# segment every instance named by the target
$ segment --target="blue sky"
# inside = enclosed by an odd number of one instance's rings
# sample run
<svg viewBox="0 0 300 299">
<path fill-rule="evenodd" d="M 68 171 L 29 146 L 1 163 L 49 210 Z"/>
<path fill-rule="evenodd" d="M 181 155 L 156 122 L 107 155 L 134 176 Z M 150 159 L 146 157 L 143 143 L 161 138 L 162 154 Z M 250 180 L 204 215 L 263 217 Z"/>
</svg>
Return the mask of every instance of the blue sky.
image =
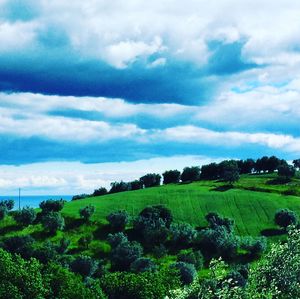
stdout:
<svg viewBox="0 0 300 299">
<path fill-rule="evenodd" d="M 29 193 L 59 193 L 90 192 L 100 184 L 108 186 L 112 178 L 107 168 L 113 168 L 116 179 L 131 179 L 149 170 L 154 161 L 160 160 L 152 170 L 160 172 L 165 169 L 225 158 L 243 158 L 274 154 L 289 160 L 300 157 L 300 120 L 300 5 L 295 1 L 263 1 L 213 0 L 208 2 L 200 0 L 174 1 L 138 1 L 134 0 L 122 1 L 66 1 L 0 0 L 0 193 L 13 194 L 19 185 Z"/>
</svg>

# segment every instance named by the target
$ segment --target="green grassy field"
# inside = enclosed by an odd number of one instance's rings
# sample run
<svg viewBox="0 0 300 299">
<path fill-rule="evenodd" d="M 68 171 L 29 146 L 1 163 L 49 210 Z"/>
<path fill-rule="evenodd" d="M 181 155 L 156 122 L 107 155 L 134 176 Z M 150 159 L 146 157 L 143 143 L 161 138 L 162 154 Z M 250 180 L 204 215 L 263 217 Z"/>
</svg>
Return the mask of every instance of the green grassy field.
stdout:
<svg viewBox="0 0 300 299">
<path fill-rule="evenodd" d="M 160 204 L 165 205 L 172 210 L 176 222 L 184 221 L 196 226 L 206 226 L 205 215 L 210 212 L 217 212 L 224 216 L 231 218 L 235 220 L 237 235 L 246 235 L 259 236 L 263 230 L 276 228 L 273 218 L 276 210 L 280 208 L 288 208 L 295 211 L 300 215 L 300 197 L 282 195 L 282 193 L 292 188 L 298 192 L 300 188 L 300 179 L 294 179 L 291 183 L 284 185 L 271 185 L 267 183 L 276 177 L 276 173 L 272 175 L 243 175 L 239 182 L 235 184 L 234 188 L 227 190 L 222 190 L 223 182 L 202 181 L 189 184 L 183 184 L 163 186 L 134 191 L 124 192 L 74 201 L 66 203 L 62 213 L 66 220 L 66 227 L 63 232 L 59 232 L 54 236 L 46 236 L 40 223 L 23 229 L 15 224 L 14 220 L 9 216 L 0 223 L 0 237 L 4 237 L 22 234 L 31 234 L 39 243 L 49 239 L 55 242 L 64 236 L 71 240 L 71 246 L 75 253 L 79 250 L 77 242 L 82 235 L 92 234 L 94 239 L 86 253 L 99 258 L 109 250 L 109 245 L 105 242 L 106 236 L 106 217 L 110 212 L 122 209 L 127 210 L 131 216 L 137 215 L 145 206 Z M 79 209 L 90 204 L 96 206 L 96 211 L 89 224 L 83 224 L 79 217 Z M 265 190 L 265 192 L 247 190 L 249 189 Z"/>
<path fill-rule="evenodd" d="M 204 181 L 188 184 L 173 185 L 163 186 L 141 190 L 119 193 L 98 197 L 89 198 L 72 202 L 66 204 L 63 213 L 71 217 L 78 217 L 78 211 L 83 205 L 93 204 L 96 208 L 96 212 L 92 220 L 103 220 L 112 211 L 120 209 L 125 209 L 132 215 L 137 215 L 146 205 L 161 204 L 165 205 L 171 209 L 174 215 L 175 221 L 184 221 L 196 226 L 205 226 L 206 224 L 204 217 L 209 212 L 217 212 L 224 216 L 230 217 L 235 220 L 237 233 L 240 235 L 259 235 L 261 231 L 265 229 L 274 228 L 274 215 L 277 209 L 282 208 L 288 208 L 294 210 L 300 215 L 300 197 L 294 196 L 286 196 L 279 193 L 289 189 L 291 185 L 268 185 L 266 182 L 271 179 L 274 179 L 274 175 L 244 175 L 236 185 L 236 188 L 225 191 L 214 191 L 223 184 L 221 183 Z M 246 190 L 242 189 L 252 187 L 265 189 L 269 192 L 259 192 Z M 300 183 L 298 179 L 290 183 L 300 188 Z"/>
</svg>

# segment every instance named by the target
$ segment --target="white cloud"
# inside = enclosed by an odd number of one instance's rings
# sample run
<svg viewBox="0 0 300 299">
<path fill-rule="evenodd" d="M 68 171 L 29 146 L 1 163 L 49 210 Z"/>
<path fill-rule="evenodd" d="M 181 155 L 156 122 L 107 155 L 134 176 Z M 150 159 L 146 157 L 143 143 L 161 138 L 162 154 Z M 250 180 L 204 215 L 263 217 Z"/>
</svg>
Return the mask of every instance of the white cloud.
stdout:
<svg viewBox="0 0 300 299">
<path fill-rule="evenodd" d="M 290 135 L 267 133 L 248 133 L 232 131 L 219 132 L 199 127 L 191 126 L 180 126 L 157 131 L 151 138 L 182 143 L 190 143 L 207 144 L 212 146 L 235 147 L 250 144 L 260 145 L 269 147 L 269 148 L 282 150 L 288 152 L 300 152 L 300 138 L 297 138 Z"/>
<path fill-rule="evenodd" d="M 118 68 L 124 68 L 128 66 L 128 64 L 133 62 L 139 57 L 146 57 L 152 54 L 157 53 L 163 50 L 162 46 L 162 42 L 160 37 L 155 37 L 153 41 L 149 44 L 139 41 L 122 41 L 115 44 L 109 45 L 106 49 L 106 57 L 108 62 L 112 65 Z"/>
<path fill-rule="evenodd" d="M 52 139 L 52 140 L 65 141 L 90 142 L 95 141 L 99 142 L 107 140 L 123 138 L 137 137 L 144 134 L 144 131 L 133 124 L 110 124 L 106 122 L 100 121 L 77 120 L 63 117 L 34 116 L 30 118 L 20 118 L 6 117 L 0 115 L 0 134 L 8 134 L 21 137 L 31 137 L 33 136 Z"/>
<path fill-rule="evenodd" d="M 290 83 L 281 85 L 277 87 L 268 82 L 269 73 L 264 73 L 260 81 L 256 82 L 257 86 L 248 86 L 244 84 L 238 87 L 243 91 L 241 93 L 230 91 L 223 91 L 217 98 L 206 105 L 199 108 L 196 118 L 217 124 L 224 124 L 228 129 L 228 125 L 233 128 L 254 128 L 257 130 L 262 129 L 271 123 L 281 123 L 288 127 L 290 123 L 297 121 L 300 117 L 300 82 L 298 78 L 294 79 Z"/>
<path fill-rule="evenodd" d="M 19 51 L 27 47 L 30 47 L 32 42 L 34 41 L 36 35 L 35 31 L 38 26 L 38 24 L 34 22 L 30 23 L 19 22 L 15 23 L 3 22 L 0 21 L 0 52 Z"/>
</svg>

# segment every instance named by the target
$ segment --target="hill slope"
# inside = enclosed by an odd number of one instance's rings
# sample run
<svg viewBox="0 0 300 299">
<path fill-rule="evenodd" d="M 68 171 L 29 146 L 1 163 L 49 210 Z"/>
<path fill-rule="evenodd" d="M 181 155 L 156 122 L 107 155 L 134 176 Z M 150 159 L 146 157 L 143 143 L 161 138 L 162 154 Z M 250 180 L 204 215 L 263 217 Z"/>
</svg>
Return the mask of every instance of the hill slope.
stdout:
<svg viewBox="0 0 300 299">
<path fill-rule="evenodd" d="M 266 183 L 274 178 L 275 174 L 271 175 L 248 175 L 242 176 L 241 180 L 236 185 L 234 189 L 230 189 L 226 191 L 222 190 L 222 183 L 207 181 L 202 181 L 189 184 L 169 185 L 141 190 L 118 193 L 99 197 L 94 197 L 67 203 L 63 211 L 66 216 L 74 217 L 78 217 L 78 210 L 85 205 L 91 204 L 96 207 L 96 212 L 92 219 L 100 221 L 104 219 L 110 212 L 121 209 L 125 209 L 132 215 L 138 214 L 145 206 L 157 204 L 164 204 L 172 210 L 175 220 L 188 222 L 193 225 L 200 226 L 206 225 L 204 217 L 208 212 L 217 212 L 224 216 L 230 217 L 235 220 L 238 235 L 259 235 L 262 230 L 276 227 L 273 221 L 276 210 L 280 208 L 288 208 L 294 210 L 300 215 L 300 198 L 296 196 L 287 196 L 280 194 L 292 188 L 300 189 L 299 179 L 295 179 L 290 185 L 271 185 Z M 246 190 L 255 188 L 266 192 L 261 192 Z"/>
</svg>

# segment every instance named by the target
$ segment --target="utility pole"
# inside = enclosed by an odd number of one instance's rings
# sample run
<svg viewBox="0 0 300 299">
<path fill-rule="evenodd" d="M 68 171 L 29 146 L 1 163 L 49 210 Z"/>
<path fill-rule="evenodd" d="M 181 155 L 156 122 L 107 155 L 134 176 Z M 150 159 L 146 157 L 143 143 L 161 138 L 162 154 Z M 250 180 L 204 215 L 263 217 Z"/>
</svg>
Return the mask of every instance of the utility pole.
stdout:
<svg viewBox="0 0 300 299">
<path fill-rule="evenodd" d="M 21 210 L 21 188 L 19 188 L 19 210 Z"/>
</svg>

